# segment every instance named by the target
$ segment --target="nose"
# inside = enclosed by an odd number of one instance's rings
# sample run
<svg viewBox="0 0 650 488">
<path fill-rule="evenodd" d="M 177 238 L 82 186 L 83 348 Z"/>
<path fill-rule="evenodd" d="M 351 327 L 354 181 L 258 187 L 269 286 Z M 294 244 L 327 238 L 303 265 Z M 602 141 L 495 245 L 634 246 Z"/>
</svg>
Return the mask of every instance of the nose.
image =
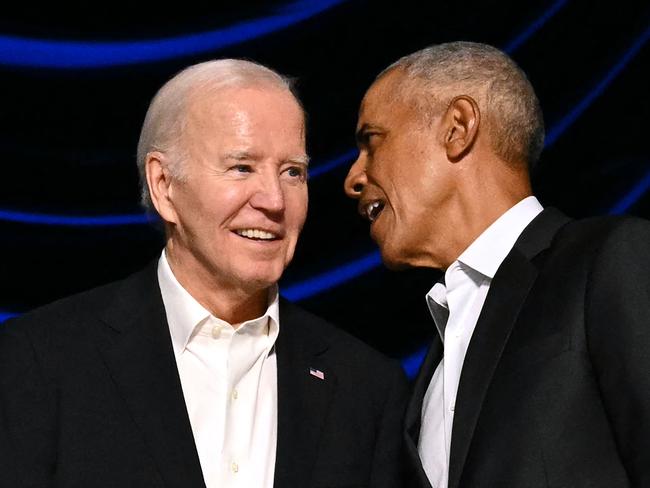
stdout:
<svg viewBox="0 0 650 488">
<path fill-rule="evenodd" d="M 262 179 L 259 186 L 251 198 L 250 203 L 254 208 L 271 213 L 282 213 L 285 209 L 285 197 L 282 185 L 278 175 L 270 175 L 267 177 Z"/>
<path fill-rule="evenodd" d="M 358 199 L 360 196 L 367 182 L 364 164 L 363 164 L 361 154 L 351 167 L 345 180 L 344 185 L 344 189 L 348 197 Z"/>
</svg>

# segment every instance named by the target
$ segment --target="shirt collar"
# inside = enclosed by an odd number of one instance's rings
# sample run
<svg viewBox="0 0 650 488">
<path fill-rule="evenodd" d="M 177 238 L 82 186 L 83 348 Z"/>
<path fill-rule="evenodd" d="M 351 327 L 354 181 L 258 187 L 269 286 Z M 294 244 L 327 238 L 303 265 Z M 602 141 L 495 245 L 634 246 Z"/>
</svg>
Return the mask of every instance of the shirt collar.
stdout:
<svg viewBox="0 0 650 488">
<path fill-rule="evenodd" d="M 458 257 L 457 261 L 477 271 L 491 280 L 501 264 L 508 254 L 523 231 L 528 225 L 543 209 L 536 197 L 529 196 L 516 204 L 503 214 L 494 222 Z"/>
<path fill-rule="evenodd" d="M 429 291 L 426 295 L 427 304 L 441 338 L 444 343 L 444 332 L 449 314 L 449 307 L 447 299 L 448 289 L 452 289 L 464 280 L 472 280 L 477 285 L 486 278 L 491 281 L 499 267 L 514 245 L 516 241 L 525 228 L 543 209 L 536 197 L 530 196 L 520 201 L 503 214 L 493 223 L 449 266 L 444 275 Z"/>
<path fill-rule="evenodd" d="M 178 282 L 171 269 L 164 249 L 159 259 L 157 271 L 159 284 L 167 318 L 175 354 L 178 355 L 182 353 L 196 328 L 211 318 L 224 324 L 232 325 L 214 316 L 205 308 Z M 260 330 L 259 324 L 268 320 L 268 328 L 264 328 L 268 335 L 270 346 L 274 344 L 279 332 L 279 292 L 276 284 L 269 289 L 269 304 L 264 314 L 260 317 L 242 323 L 237 330 L 247 331 Z"/>
</svg>

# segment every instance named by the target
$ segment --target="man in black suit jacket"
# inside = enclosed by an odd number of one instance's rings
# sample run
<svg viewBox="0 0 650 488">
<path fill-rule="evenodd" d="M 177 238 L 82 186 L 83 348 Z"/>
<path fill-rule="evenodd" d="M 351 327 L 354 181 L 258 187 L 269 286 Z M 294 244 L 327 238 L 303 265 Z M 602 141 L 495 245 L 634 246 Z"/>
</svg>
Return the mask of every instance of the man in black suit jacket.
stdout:
<svg viewBox="0 0 650 488">
<path fill-rule="evenodd" d="M 4 324 L 0 332 L 0 483 L 1 487 L 168 487 L 265 486 L 286 487 L 364 486 L 392 488 L 400 484 L 398 471 L 405 381 L 400 366 L 318 318 L 279 298 L 276 283 L 291 258 L 307 209 L 306 164 L 303 111 L 285 79 L 265 67 L 247 61 L 223 60 L 192 66 L 168 82 L 151 102 L 137 151 L 146 203 L 155 207 L 165 225 L 166 245 L 160 260 L 128 278 L 48 305 Z"/>
<path fill-rule="evenodd" d="M 405 446 L 410 486 L 425 488 L 650 487 L 650 223 L 632 218 L 595 218 L 575 222 L 553 208 L 544 209 L 532 195 L 528 167 L 536 162 L 543 146 L 544 128 L 538 101 L 526 76 L 506 54 L 483 44 L 459 42 L 432 46 L 401 59 L 379 75 L 361 103 L 357 135 L 360 153 L 344 184 L 348 195 L 359 200 L 359 212 L 371 221 L 371 235 L 379 244 L 384 262 L 391 268 L 428 267 L 444 270 L 444 276 L 426 296 L 438 332 L 417 378 L 405 423 Z"/>
</svg>

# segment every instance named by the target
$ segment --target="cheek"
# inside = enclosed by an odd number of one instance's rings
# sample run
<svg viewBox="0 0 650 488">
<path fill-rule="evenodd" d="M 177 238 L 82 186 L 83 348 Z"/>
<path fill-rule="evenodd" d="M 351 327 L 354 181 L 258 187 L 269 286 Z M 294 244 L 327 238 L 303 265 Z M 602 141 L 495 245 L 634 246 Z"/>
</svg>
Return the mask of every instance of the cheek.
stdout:
<svg viewBox="0 0 650 488">
<path fill-rule="evenodd" d="M 200 205 L 199 210 L 204 218 L 209 218 L 212 223 L 217 224 L 221 224 L 233 217 L 244 207 L 249 198 L 245 188 L 241 188 L 236 185 L 225 186 L 221 185 L 218 187 L 207 187 L 202 189 Z"/>
<path fill-rule="evenodd" d="M 426 191 L 429 191 L 422 186 L 420 181 L 414 181 L 412 182 L 402 182 L 401 186 L 395 189 L 397 191 L 393 195 L 393 215 L 388 214 L 393 220 L 394 230 L 400 234 L 400 239 L 404 239 L 418 231 L 431 216 L 431 210 L 427 207 L 426 202 L 428 198 Z"/>
<path fill-rule="evenodd" d="M 302 228 L 306 219 L 308 208 L 308 192 L 306 187 L 302 188 L 303 189 L 296 188 L 296 191 L 287 195 L 286 202 L 287 207 L 286 209 L 287 223 L 290 228 L 295 229 L 299 232 Z"/>
</svg>

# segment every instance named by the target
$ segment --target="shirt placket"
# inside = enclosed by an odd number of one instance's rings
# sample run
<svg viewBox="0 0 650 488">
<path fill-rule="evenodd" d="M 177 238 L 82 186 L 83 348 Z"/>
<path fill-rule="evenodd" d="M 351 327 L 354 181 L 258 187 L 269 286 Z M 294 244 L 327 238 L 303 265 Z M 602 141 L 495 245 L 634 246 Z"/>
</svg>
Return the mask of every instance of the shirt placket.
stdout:
<svg viewBox="0 0 650 488">
<path fill-rule="evenodd" d="M 197 335 L 191 339 L 186 348 L 188 353 L 193 355 L 192 360 L 202 372 L 206 370 L 211 373 L 206 375 L 197 369 L 196 378 L 204 378 L 207 383 L 202 388 L 208 393 L 199 397 L 201 400 L 193 405 L 190 417 L 196 419 L 201 419 L 201 424 L 193 431 L 198 443 L 206 448 L 199 450 L 202 469 L 206 480 L 220 480 L 226 467 L 222 461 L 226 435 L 226 422 L 228 406 L 226 400 L 227 383 L 228 353 L 234 330 L 227 324 L 211 316 Z"/>
<path fill-rule="evenodd" d="M 458 264 L 446 278 L 447 282 L 447 301 L 449 312 L 449 318 L 445 330 L 444 349 L 445 365 L 443 383 L 443 389 L 444 405 L 443 410 L 445 418 L 445 441 L 447 460 L 449 461 L 449 448 L 451 441 L 457 394 L 465 354 L 464 335 L 464 328 L 468 311 L 472 305 L 466 302 L 472 298 L 472 283 Z"/>
<path fill-rule="evenodd" d="M 227 470 L 223 472 L 228 483 L 224 486 L 249 488 L 252 467 L 248 465 L 249 461 L 249 454 L 253 440 L 256 408 L 257 402 L 257 381 L 262 369 L 260 362 L 264 360 L 264 355 L 266 342 L 265 338 L 239 328 L 234 334 L 228 353 L 229 360 L 227 389 L 227 400 L 225 435 L 226 443 L 224 451 L 224 460 L 228 463 Z M 260 324 L 247 324 L 241 327 L 252 327 L 259 328 Z"/>
</svg>

